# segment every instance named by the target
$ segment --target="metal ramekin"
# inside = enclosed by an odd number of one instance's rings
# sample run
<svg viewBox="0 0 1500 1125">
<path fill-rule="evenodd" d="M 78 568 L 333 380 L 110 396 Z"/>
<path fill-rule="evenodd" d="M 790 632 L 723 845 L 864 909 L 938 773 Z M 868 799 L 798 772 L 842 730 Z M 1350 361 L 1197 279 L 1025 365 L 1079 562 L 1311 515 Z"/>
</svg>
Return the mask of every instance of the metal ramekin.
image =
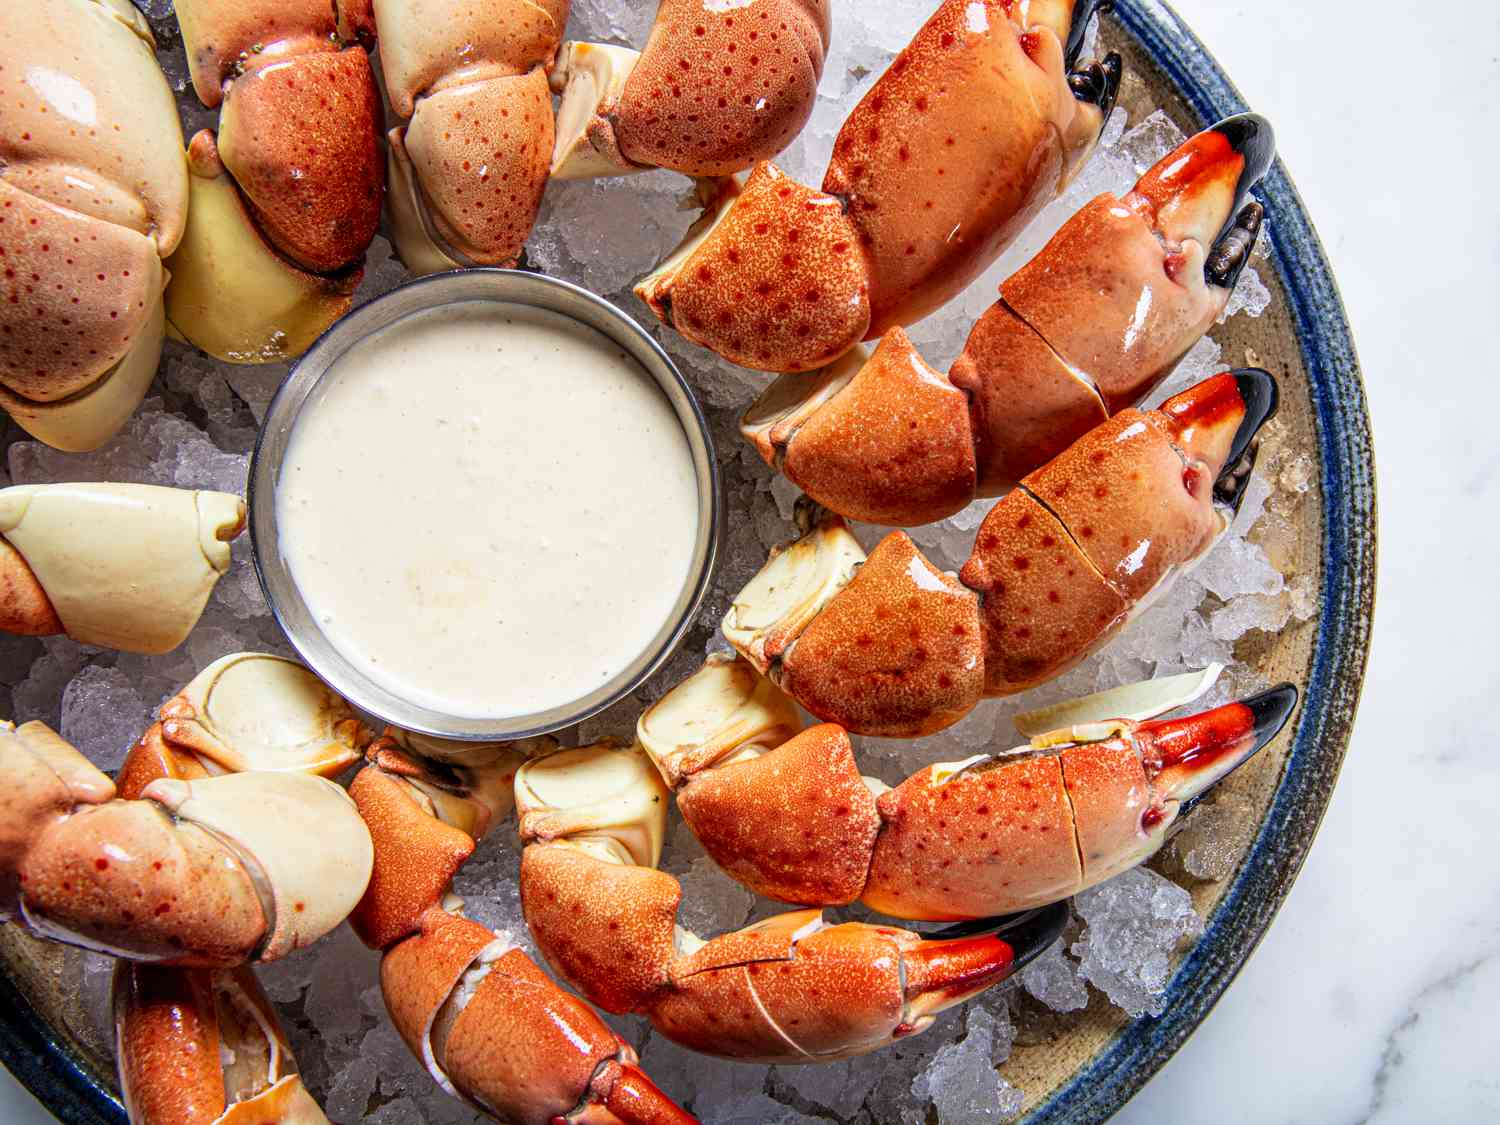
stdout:
<svg viewBox="0 0 1500 1125">
<path fill-rule="evenodd" d="M 329 328 L 293 367 L 271 402 L 251 460 L 247 495 L 250 533 L 256 570 L 271 609 L 296 651 L 317 674 L 355 706 L 395 726 L 432 735 L 463 740 L 506 740 L 546 733 L 578 723 L 627 696 L 664 662 L 690 625 L 708 587 L 715 560 L 723 515 L 720 480 L 709 431 L 698 403 L 671 359 L 634 320 L 596 295 L 567 282 L 531 273 L 497 269 L 471 269 L 419 278 L 350 312 Z M 412 313 L 453 303 L 478 300 L 521 304 L 552 310 L 594 328 L 622 347 L 655 379 L 675 411 L 691 450 L 698 483 L 698 527 L 690 574 L 668 618 L 638 657 L 615 677 L 586 696 L 547 710 L 517 716 L 476 719 L 454 717 L 400 698 L 372 680 L 345 659 L 320 628 L 299 592 L 280 549 L 276 512 L 276 489 L 285 451 L 302 406 L 327 370 L 356 342 Z M 350 581 L 358 581 L 358 557 L 351 557 Z"/>
</svg>

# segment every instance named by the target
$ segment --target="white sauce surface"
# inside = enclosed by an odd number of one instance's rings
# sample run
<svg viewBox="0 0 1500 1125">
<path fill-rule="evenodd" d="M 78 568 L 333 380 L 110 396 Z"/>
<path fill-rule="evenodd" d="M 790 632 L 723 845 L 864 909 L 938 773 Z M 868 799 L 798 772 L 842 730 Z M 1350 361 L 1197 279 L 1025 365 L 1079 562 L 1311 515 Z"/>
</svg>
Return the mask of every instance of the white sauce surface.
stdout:
<svg viewBox="0 0 1500 1125">
<path fill-rule="evenodd" d="M 412 314 L 355 345 L 327 371 L 298 414 L 282 469 L 276 498 L 281 549 L 295 583 L 335 647 L 371 679 L 408 701 L 462 718 L 502 718 L 542 711 L 586 696 L 626 668 L 661 630 L 688 578 L 697 531 L 697 486 L 690 448 L 671 405 L 649 374 L 607 337 L 558 313 L 519 305 L 474 301 Z"/>
</svg>

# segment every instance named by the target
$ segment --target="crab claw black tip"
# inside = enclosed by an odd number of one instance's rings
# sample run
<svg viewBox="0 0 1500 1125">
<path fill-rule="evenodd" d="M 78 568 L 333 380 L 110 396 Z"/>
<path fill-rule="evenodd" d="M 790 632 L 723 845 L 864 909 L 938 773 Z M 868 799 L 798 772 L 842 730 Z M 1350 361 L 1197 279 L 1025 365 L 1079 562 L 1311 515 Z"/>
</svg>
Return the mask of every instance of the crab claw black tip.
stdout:
<svg viewBox="0 0 1500 1125">
<path fill-rule="evenodd" d="M 1066 900 L 1021 913 L 1000 918 L 990 918 L 956 924 L 924 936 L 938 940 L 969 937 L 984 934 L 995 934 L 1011 947 L 1014 957 L 1009 972 L 1017 972 L 1058 940 L 1069 919 L 1069 909 Z"/>
<path fill-rule="evenodd" d="M 1205 280 L 1209 285 L 1231 290 L 1235 287 L 1247 263 L 1263 223 L 1264 207 L 1253 200 L 1242 207 L 1229 226 L 1213 244 L 1204 266 Z"/>
<path fill-rule="evenodd" d="M 1233 371 L 1245 411 L 1222 469 L 1215 483 L 1215 497 L 1236 512 L 1243 498 L 1259 450 L 1255 440 L 1262 427 L 1276 414 L 1279 407 L 1279 387 L 1274 377 L 1267 371 L 1257 368 L 1246 368 Z"/>
<path fill-rule="evenodd" d="M 1252 712 L 1255 747 L 1257 752 L 1271 742 L 1283 729 L 1295 708 L 1299 698 L 1298 689 L 1292 683 L 1283 683 L 1242 702 Z"/>
<path fill-rule="evenodd" d="M 1269 120 L 1260 114 L 1246 112 L 1223 119 L 1210 128 L 1224 136 L 1234 151 L 1243 157 L 1244 165 L 1237 184 L 1234 202 L 1229 213 L 1231 217 L 1221 236 L 1237 222 L 1250 193 L 1266 175 L 1276 155 L 1276 143 L 1274 130 Z"/>
<path fill-rule="evenodd" d="M 1080 54 L 1089 23 L 1096 14 L 1103 14 L 1113 10 L 1115 0 L 1075 0 L 1067 40 L 1064 46 L 1065 62 L 1070 69 L 1074 67 Z"/>
<path fill-rule="evenodd" d="M 1116 103 L 1123 74 L 1122 56 L 1112 51 L 1105 59 L 1071 71 L 1068 76 L 1068 84 L 1075 98 L 1082 102 L 1099 106 L 1103 118 L 1108 118 Z"/>
</svg>

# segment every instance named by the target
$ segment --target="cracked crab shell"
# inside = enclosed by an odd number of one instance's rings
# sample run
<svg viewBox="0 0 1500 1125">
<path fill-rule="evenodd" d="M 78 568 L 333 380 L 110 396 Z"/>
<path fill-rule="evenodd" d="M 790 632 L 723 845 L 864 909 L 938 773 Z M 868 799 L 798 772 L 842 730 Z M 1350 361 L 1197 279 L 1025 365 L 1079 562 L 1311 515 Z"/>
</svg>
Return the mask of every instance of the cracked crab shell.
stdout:
<svg viewBox="0 0 1500 1125">
<path fill-rule="evenodd" d="M 1036 257 L 1001 284 L 1003 300 L 1070 366 L 1091 378 L 1112 413 L 1133 405 L 1174 366 L 1211 325 L 1228 299 L 1228 290 L 1211 291 L 1203 279 L 1204 247 L 1195 242 L 1170 253 L 1139 211 L 1111 195 L 1101 195 L 1075 214 Z"/>
<path fill-rule="evenodd" d="M 880 828 L 875 797 L 859 773 L 847 732 L 833 724 L 820 724 L 797 735 L 770 752 L 735 761 L 693 776 L 678 795 L 678 810 L 710 856 L 729 875 L 755 893 L 781 901 L 814 905 L 838 905 L 855 901 L 864 887 L 871 852 Z"/>
<path fill-rule="evenodd" d="M 0 534 L 22 555 L 41 583 L 69 635 L 80 642 L 142 653 L 163 653 L 180 644 L 197 620 L 216 581 L 230 566 L 230 541 L 243 529 L 245 512 L 242 500 L 230 494 L 131 484 L 18 485 L 0 492 Z"/>
<path fill-rule="evenodd" d="M 955 580 L 937 570 L 918 552 L 905 532 L 893 532 L 881 541 L 846 587 L 818 613 L 783 657 L 779 682 L 785 690 L 816 716 L 855 733 L 884 737 L 918 737 L 947 727 L 970 712 L 983 694 L 984 670 L 978 597 Z"/>
<path fill-rule="evenodd" d="M 205 827 L 231 842 L 255 863 L 274 907 L 259 959 L 272 961 L 320 938 L 351 914 L 364 892 L 372 869 L 373 849 L 370 836 L 351 799 L 340 787 L 322 778 L 305 774 L 250 772 L 197 780 L 155 780 L 142 795 L 161 804 L 180 818 Z"/>
<path fill-rule="evenodd" d="M 1058 756 L 1040 755 L 1014 760 L 982 759 L 953 775 L 952 768 L 927 767 L 878 800 L 883 827 L 875 848 L 862 901 L 871 908 L 894 917 L 937 920 L 973 919 L 1004 914 L 1063 899 L 1081 886 L 1084 874 L 1074 833 L 1074 818 Z"/>
<path fill-rule="evenodd" d="M 975 448 L 966 394 L 924 361 L 903 329 L 893 328 L 885 335 L 871 357 L 844 387 L 793 432 L 785 447 L 782 469 L 787 478 L 823 503 L 851 519 L 894 526 L 913 526 L 954 515 L 974 499 L 976 479 Z"/>
<path fill-rule="evenodd" d="M 838 198 L 798 184 L 773 164 L 759 163 L 730 207 L 685 260 L 664 279 L 661 268 L 637 286 L 637 293 L 686 338 L 709 347 L 725 358 L 751 368 L 781 372 L 810 371 L 831 362 L 865 337 L 870 325 L 869 284 L 857 233 Z"/>
</svg>

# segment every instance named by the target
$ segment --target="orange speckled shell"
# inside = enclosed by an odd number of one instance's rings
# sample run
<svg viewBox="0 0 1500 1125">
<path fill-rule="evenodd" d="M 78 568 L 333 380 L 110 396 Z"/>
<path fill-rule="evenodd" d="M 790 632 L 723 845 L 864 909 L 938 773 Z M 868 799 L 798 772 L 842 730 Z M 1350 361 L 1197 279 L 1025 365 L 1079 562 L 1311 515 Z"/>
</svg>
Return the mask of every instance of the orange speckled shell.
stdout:
<svg viewBox="0 0 1500 1125">
<path fill-rule="evenodd" d="M 1087 205 L 1067 222 L 1040 253 L 1002 284 L 1002 295 L 1011 308 L 1065 360 L 1094 381 L 1112 413 L 1133 405 L 1165 376 L 1214 321 L 1224 303 L 1204 286 L 1200 252 L 1195 269 L 1185 269 L 1180 254 L 1169 255 L 1143 216 L 1111 195 L 1102 195 Z"/>
<path fill-rule="evenodd" d="M 220 0 L 176 0 L 175 11 L 180 25 L 195 91 L 204 105 L 213 108 L 221 102 L 225 80 L 232 79 L 242 61 L 241 54 L 261 59 L 337 49 L 335 5 L 328 0 L 238 0 L 227 4 Z"/>
<path fill-rule="evenodd" d="M 1025 487 L 1058 516 L 1097 569 L 1129 602 L 1137 601 L 1157 585 L 1169 571 L 1195 557 L 1217 531 L 1218 519 L 1213 509 L 1211 476 L 1200 467 L 1189 468 L 1171 442 L 1163 415 L 1126 410 L 1088 433 L 1065 453 L 1023 480 Z"/>
<path fill-rule="evenodd" d="M 976 452 L 978 491 L 983 495 L 997 495 L 1014 486 L 1023 476 L 1066 450 L 1071 443 L 1108 417 L 1097 392 L 1069 369 L 1041 337 L 1017 317 L 1003 301 L 998 301 L 977 321 L 949 374 L 953 383 L 969 393 Z"/>
<path fill-rule="evenodd" d="M 27 854 L 20 871 L 27 916 L 64 929 L 99 947 L 122 949 L 137 957 L 200 967 L 232 967 L 246 962 L 259 947 L 267 926 L 256 890 L 242 865 L 212 836 L 191 823 L 174 824 L 153 801 L 116 801 L 80 812 L 45 832 Z"/>
<path fill-rule="evenodd" d="M 1088 886 L 1099 882 L 1140 861 L 1149 841 L 1149 833 L 1143 828 L 1142 817 L 1153 805 L 1153 792 L 1137 747 L 1124 738 L 1066 748 L 1060 754 L 1061 766 L 1074 811 L 1074 825 L 1083 865 L 1083 885 Z"/>
<path fill-rule="evenodd" d="M 114 984 L 120 1083 L 130 1120 L 165 1125 L 210 1125 L 226 1110 L 226 1098 L 220 1054 L 220 1033 L 208 973 L 120 961 L 117 966 Z"/>
<path fill-rule="evenodd" d="M 497 935 L 476 922 L 434 908 L 422 915 L 420 932 L 398 943 L 386 952 L 380 967 L 382 992 L 391 1022 L 415 1056 L 424 1060 L 423 1043 L 430 1022 L 483 948 L 495 940 Z"/>
<path fill-rule="evenodd" d="M 893 327 L 851 381 L 795 431 L 785 453 L 782 472 L 817 501 L 847 517 L 891 526 L 912 526 L 946 518 L 973 501 L 976 481 L 975 453 L 967 396 L 922 359 L 903 329 Z"/>
<path fill-rule="evenodd" d="M 836 1057 L 866 1050 L 888 1041 L 901 1022 L 904 1004 L 900 975 L 901 949 L 912 941 L 904 931 L 851 924 L 821 930 L 801 940 L 784 955 L 746 961 L 741 955 L 720 958 L 723 967 L 677 977 L 675 991 L 664 995 L 649 1011 L 654 1024 L 666 1036 L 691 1049 L 721 1057 L 760 1062 L 813 1062 L 820 1055 Z M 729 934 L 706 949 L 739 936 Z"/>
<path fill-rule="evenodd" d="M 551 97 L 545 73 L 537 68 L 527 74 L 450 88 L 423 99 L 406 129 L 404 143 L 418 174 L 435 226 L 446 242 L 475 265 L 514 265 L 534 221 L 548 175 L 554 139 Z"/>
<path fill-rule="evenodd" d="M 33 401 L 54 402 L 89 387 L 129 350 L 148 319 L 148 307 L 159 299 L 163 281 L 155 242 L 136 231 L 70 211 L 29 195 L 0 178 L 0 301 L 8 302 L 0 331 L 0 387 Z"/>
<path fill-rule="evenodd" d="M 867 270 L 855 231 L 838 200 L 798 184 L 773 165 L 763 162 L 755 167 L 728 216 L 678 270 L 669 287 L 670 321 L 681 334 L 746 367 L 783 372 L 813 370 L 841 355 L 866 335 L 869 323 Z"/>
<path fill-rule="evenodd" d="M 315 272 L 333 272 L 360 259 L 378 227 L 384 194 L 385 162 L 377 141 L 384 117 L 367 55 L 357 46 L 337 53 L 304 54 L 258 66 L 234 81 L 225 100 L 218 143 L 222 157 L 267 239 L 294 261 Z"/>
<path fill-rule="evenodd" d="M 906 533 L 897 531 L 883 539 L 847 586 L 814 619 L 782 660 L 780 685 L 818 718 L 839 724 L 854 733 L 888 737 L 918 737 L 944 728 L 966 715 L 981 697 L 984 683 L 978 600 L 957 582 L 936 570 L 917 550 Z"/>
<path fill-rule="evenodd" d="M 807 729 L 770 753 L 696 774 L 678 794 L 678 809 L 708 853 L 725 871 L 755 893 L 782 901 L 811 905 L 833 905 L 854 902 L 862 890 L 880 821 L 873 795 L 862 780 L 847 734 L 837 725 L 825 724 Z"/>
<path fill-rule="evenodd" d="M 1055 756 L 1038 756 L 970 770 L 941 785 L 933 785 L 931 766 L 880 797 L 879 806 L 884 826 L 877 844 L 863 901 L 873 909 L 893 916 L 939 920 L 969 919 L 1003 914 L 1062 899 L 1079 888 L 1082 873 L 1062 771 Z"/>
<path fill-rule="evenodd" d="M 588 1091 L 597 1069 L 620 1053 L 622 1044 L 585 1003 L 556 987 L 520 950 L 512 950 L 495 963 L 453 1025 L 442 1062 L 452 1082 L 465 1093 L 493 1109 L 501 1119 L 519 1125 L 551 1125 L 572 1112 Z"/>
<path fill-rule="evenodd" d="M 814 105 L 829 35 L 828 0 L 751 0 L 749 4 L 711 9 L 700 0 L 662 0 L 650 35 L 628 79 L 611 119 L 623 155 L 634 163 L 669 168 L 695 176 L 728 175 L 777 154 L 800 132 Z"/>
<path fill-rule="evenodd" d="M 375 0 L 383 76 L 393 112 L 402 119 L 411 117 L 420 95 L 489 78 L 522 75 L 536 67 L 549 66 L 559 43 L 567 15 L 567 4 L 561 0 L 417 0 Z"/>
<path fill-rule="evenodd" d="M 981 273 L 1060 187 L 1065 166 L 1058 125 L 1072 109 L 1066 85 L 1031 59 L 1008 16 L 1009 0 L 946 0 L 848 117 L 837 138 L 822 189 L 845 198 L 871 263 L 871 334 L 914 321 L 941 305 Z M 1051 30 L 1032 31 L 1031 36 L 1048 39 L 1060 65 L 1061 55 Z"/>
<path fill-rule="evenodd" d="M 348 919 L 359 938 L 372 948 L 383 949 L 417 930 L 426 911 L 439 903 L 454 875 L 472 853 L 476 842 L 466 833 L 439 820 L 423 810 L 399 782 L 373 765 L 360 770 L 348 791 L 369 831 L 374 849 L 372 872 L 364 895 Z"/>
<path fill-rule="evenodd" d="M 0 536 L 0 631 L 27 636 L 42 636 L 62 633 L 64 629 L 45 591 L 24 558 Z"/>
<path fill-rule="evenodd" d="M 520 884 L 523 911 L 533 938 L 551 966 L 595 1004 L 616 1013 L 634 1010 L 666 983 L 668 968 L 675 956 L 674 925 L 682 890 L 675 878 L 646 867 L 608 864 L 565 845 L 529 844 L 523 851 Z"/>
<path fill-rule="evenodd" d="M 963 583 L 983 595 L 985 693 L 990 696 L 1013 694 L 1056 677 L 1072 667 L 1111 636 L 1125 621 L 1130 602 L 1101 576 L 1056 518 L 1027 493 L 1017 489 L 996 504 L 981 524 L 973 552 L 960 573 Z"/>
</svg>

